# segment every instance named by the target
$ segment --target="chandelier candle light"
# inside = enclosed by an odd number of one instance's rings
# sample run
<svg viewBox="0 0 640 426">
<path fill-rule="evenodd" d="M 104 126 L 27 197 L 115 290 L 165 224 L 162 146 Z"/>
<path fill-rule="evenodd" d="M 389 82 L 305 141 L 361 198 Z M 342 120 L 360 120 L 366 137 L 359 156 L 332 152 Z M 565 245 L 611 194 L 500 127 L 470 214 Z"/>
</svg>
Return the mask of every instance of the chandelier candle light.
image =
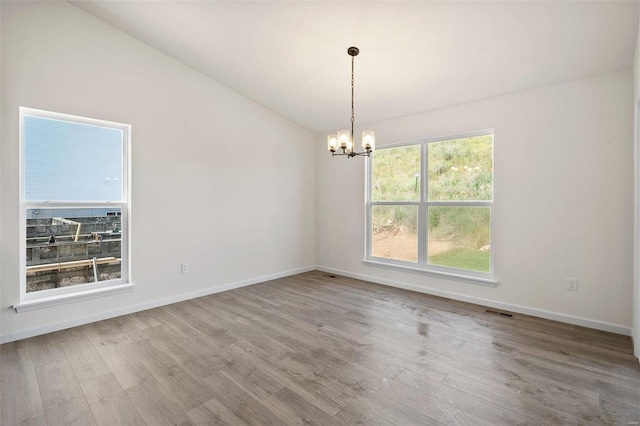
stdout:
<svg viewBox="0 0 640 426">
<path fill-rule="evenodd" d="M 347 156 L 347 158 L 358 156 L 365 156 L 369 157 L 371 153 L 375 148 L 375 133 L 372 131 L 363 131 L 362 136 L 362 147 L 366 150 L 363 152 L 356 152 L 354 142 L 354 59 L 359 53 L 358 47 L 349 47 L 347 52 L 351 57 L 351 130 L 341 130 L 334 134 L 328 135 L 328 149 L 332 154 L 332 156 Z M 339 144 L 342 153 L 335 154 Z"/>
</svg>

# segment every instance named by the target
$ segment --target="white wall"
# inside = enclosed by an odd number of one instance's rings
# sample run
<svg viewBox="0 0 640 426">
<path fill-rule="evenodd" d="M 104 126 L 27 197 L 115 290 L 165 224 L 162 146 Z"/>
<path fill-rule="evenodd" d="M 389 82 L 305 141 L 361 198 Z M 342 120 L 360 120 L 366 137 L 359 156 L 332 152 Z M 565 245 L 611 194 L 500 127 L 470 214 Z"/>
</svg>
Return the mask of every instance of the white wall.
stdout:
<svg viewBox="0 0 640 426">
<path fill-rule="evenodd" d="M 0 312 L 3 306 L 2 301 L 2 293 L 1 289 L 2 281 L 2 266 L 4 257 L 2 251 L 2 231 L 0 226 Z M 1 53 L 2 37 L 0 30 L 0 89 L 2 86 L 2 57 Z M 2 207 L 3 203 L 2 190 L 2 185 L 0 185 L 0 225 L 2 222 Z M 0 180 L 2 175 L 2 149 L 0 149 Z M 0 143 L 2 139 L 3 120 L 0 119 Z M 0 96 L 0 117 L 2 117 L 2 109 L 3 101 L 2 96 Z M 2 21 L 2 9 L 0 6 L 0 25 Z M 2 324 L 0 318 L 0 329 Z M 0 316 L 1 319 L 1 313 Z"/>
<path fill-rule="evenodd" d="M 317 264 L 326 270 L 423 291 L 629 334 L 632 322 L 633 238 L 633 136 L 632 72 L 627 70 L 406 117 L 368 124 L 366 128 L 375 131 L 378 145 L 494 128 L 495 192 L 493 249 L 495 253 L 495 275 L 500 284 L 495 288 L 369 266 L 362 263 L 364 234 L 364 160 L 360 158 L 350 160 L 331 158 L 325 147 L 325 135 L 317 135 Z M 566 277 L 578 277 L 578 292 L 566 291 Z"/>
<path fill-rule="evenodd" d="M 640 164 L 640 99 L 640 19 L 639 21 L 639 28 L 637 36 L 635 50 L 633 66 L 633 90 L 634 112 L 634 180 L 635 184 L 634 193 L 634 272 L 633 315 L 633 332 L 635 355 L 640 359 L 640 174 L 639 170 Z"/>
<path fill-rule="evenodd" d="M 2 2 L 2 77 L 1 218 L 2 252 L 0 332 L 4 341 L 59 327 L 120 313 L 236 283 L 249 282 L 311 268 L 315 263 L 315 186 L 314 135 L 67 3 Z M 19 105 L 132 124 L 131 279 L 136 288 L 130 293 L 17 314 L 9 306 L 19 301 L 18 178 L 18 111 Z M 179 263 L 189 263 L 190 272 L 181 276 Z"/>
</svg>

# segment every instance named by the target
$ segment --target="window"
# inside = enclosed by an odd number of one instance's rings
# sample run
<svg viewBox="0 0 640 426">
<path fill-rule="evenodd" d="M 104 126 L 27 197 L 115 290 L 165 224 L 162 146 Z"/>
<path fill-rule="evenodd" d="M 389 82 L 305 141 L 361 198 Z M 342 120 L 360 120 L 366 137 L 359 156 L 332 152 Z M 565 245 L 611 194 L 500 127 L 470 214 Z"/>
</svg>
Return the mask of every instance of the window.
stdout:
<svg viewBox="0 0 640 426">
<path fill-rule="evenodd" d="M 26 108 L 20 108 L 21 149 L 21 216 L 22 266 L 21 303 L 32 300 L 69 295 L 121 285 L 128 282 L 128 181 L 128 149 L 130 134 L 130 125 L 98 120 Z"/>
<path fill-rule="evenodd" d="M 367 175 L 368 188 L 367 207 L 368 216 L 367 249 L 367 260 L 388 265 L 403 266 L 441 274 L 477 278 L 482 281 L 492 277 L 491 223 L 493 199 L 493 131 L 486 131 L 443 139 L 427 140 L 377 149 L 372 156 Z"/>
</svg>

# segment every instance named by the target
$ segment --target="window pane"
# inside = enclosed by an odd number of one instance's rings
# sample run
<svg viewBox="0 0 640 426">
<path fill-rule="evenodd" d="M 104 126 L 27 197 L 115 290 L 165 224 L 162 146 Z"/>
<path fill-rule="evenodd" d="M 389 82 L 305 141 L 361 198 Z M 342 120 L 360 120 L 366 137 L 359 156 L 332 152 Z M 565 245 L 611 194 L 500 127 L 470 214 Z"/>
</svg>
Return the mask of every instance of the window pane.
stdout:
<svg viewBox="0 0 640 426">
<path fill-rule="evenodd" d="M 420 197 L 420 145 L 412 145 L 410 146 L 386 149 L 380 149 L 374 152 L 372 156 L 372 201 L 417 201 Z"/>
<path fill-rule="evenodd" d="M 428 148 L 428 177 L 429 181 L 428 196 L 430 201 L 459 200 L 469 201 L 474 200 L 492 200 L 493 158 L 492 152 L 493 148 L 493 135 L 488 135 L 446 141 L 429 143 Z"/>
<path fill-rule="evenodd" d="M 25 201 L 122 201 L 123 134 L 122 130 L 30 116 L 24 116 L 24 169 Z"/>
<path fill-rule="evenodd" d="M 372 206 L 372 256 L 416 262 L 417 260 L 417 206 Z"/>
<path fill-rule="evenodd" d="M 428 207 L 429 232 L 428 237 L 428 263 L 431 264 L 485 272 L 490 272 L 491 258 L 490 207 Z"/>
<path fill-rule="evenodd" d="M 121 278 L 121 208 L 69 208 L 67 209 L 26 209 L 26 274 L 27 292 L 31 292 L 94 282 L 97 275 L 98 281 L 112 280 Z"/>
</svg>

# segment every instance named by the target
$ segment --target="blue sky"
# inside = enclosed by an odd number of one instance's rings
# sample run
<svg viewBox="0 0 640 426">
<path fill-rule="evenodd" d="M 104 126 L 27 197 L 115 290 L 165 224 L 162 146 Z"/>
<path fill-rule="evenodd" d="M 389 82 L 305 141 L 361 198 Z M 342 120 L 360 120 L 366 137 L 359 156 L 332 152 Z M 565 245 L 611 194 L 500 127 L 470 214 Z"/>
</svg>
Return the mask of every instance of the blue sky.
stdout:
<svg viewBox="0 0 640 426">
<path fill-rule="evenodd" d="M 24 116 L 24 177 L 26 201 L 122 201 L 122 130 L 29 116 Z"/>
</svg>

